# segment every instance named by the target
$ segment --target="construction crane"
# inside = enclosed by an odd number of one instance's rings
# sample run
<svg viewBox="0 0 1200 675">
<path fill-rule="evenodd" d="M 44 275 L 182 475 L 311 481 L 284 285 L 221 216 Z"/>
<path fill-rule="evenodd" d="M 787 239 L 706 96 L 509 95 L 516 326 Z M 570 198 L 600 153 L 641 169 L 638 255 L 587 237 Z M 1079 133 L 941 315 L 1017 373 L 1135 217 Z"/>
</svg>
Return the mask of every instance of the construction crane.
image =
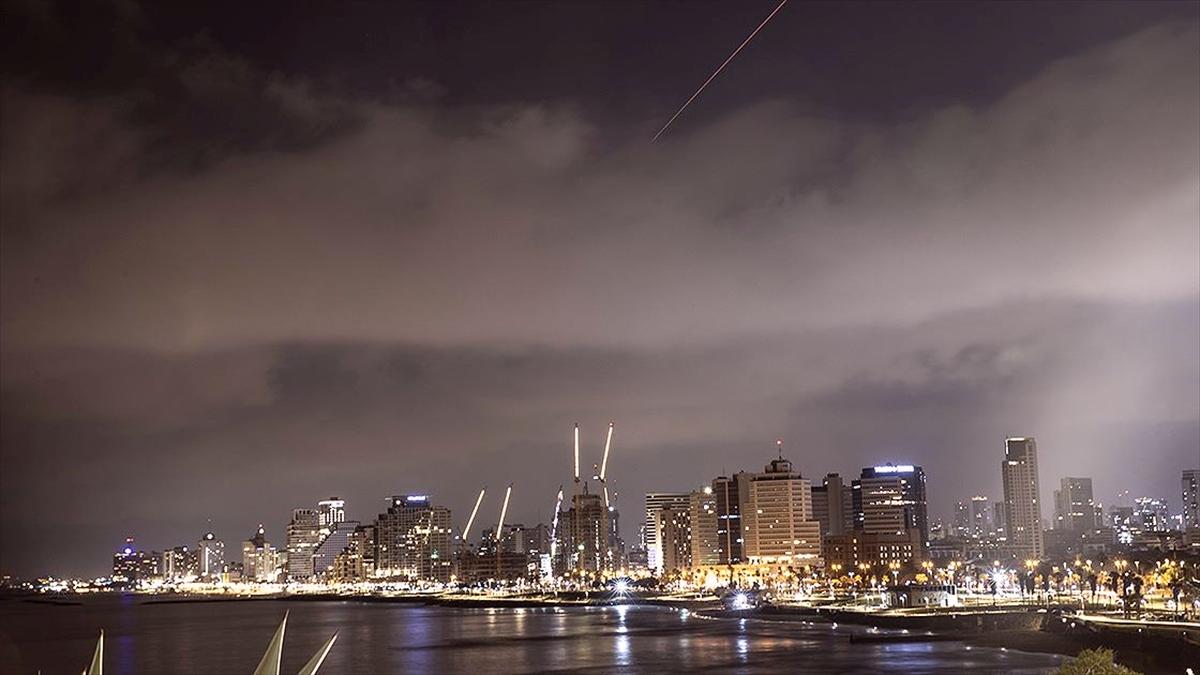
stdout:
<svg viewBox="0 0 1200 675">
<path fill-rule="evenodd" d="M 469 533 L 480 506 L 486 490 L 486 485 L 480 491 L 469 518 L 462 533 L 462 539 L 464 544 L 467 544 Z"/>
<path fill-rule="evenodd" d="M 575 423 L 574 428 L 574 482 L 577 486 L 580 482 L 580 478 L 579 459 L 580 455 L 579 448 L 579 427 L 578 423 Z"/>
<path fill-rule="evenodd" d="M 501 540 L 503 526 L 511 494 L 513 484 L 510 483 L 506 490 L 506 491 L 495 536 L 495 541 L 498 542 Z"/>
<path fill-rule="evenodd" d="M 603 489 L 604 499 L 606 508 L 610 508 L 610 502 L 609 493 L 606 482 L 606 473 L 607 465 L 615 423 L 610 421 L 607 433 L 599 476 L 599 480 Z"/>
<path fill-rule="evenodd" d="M 558 539 L 557 536 L 557 530 L 564 494 L 563 486 L 560 485 L 556 501 L 552 523 L 551 537 L 550 544 L 551 549 L 550 554 L 552 562 L 556 556 Z"/>
</svg>

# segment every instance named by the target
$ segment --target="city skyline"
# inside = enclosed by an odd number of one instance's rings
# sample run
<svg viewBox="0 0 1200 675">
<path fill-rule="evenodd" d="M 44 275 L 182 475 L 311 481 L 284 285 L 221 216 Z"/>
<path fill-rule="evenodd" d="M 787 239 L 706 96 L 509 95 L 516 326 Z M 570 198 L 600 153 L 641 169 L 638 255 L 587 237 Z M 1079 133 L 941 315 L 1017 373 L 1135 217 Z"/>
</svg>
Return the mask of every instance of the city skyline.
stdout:
<svg viewBox="0 0 1200 675">
<path fill-rule="evenodd" d="M 1200 441 L 1200 50 L 1200 17 L 1194 3 L 844 5 L 789 3 L 655 143 L 649 141 L 720 61 L 779 3 L 389 4 L 303 15 L 266 5 L 243 8 L 90 2 L 85 9 L 17 3 L 5 14 L 0 216 L 0 574 L 97 574 L 126 535 L 162 548 L 213 530 L 233 545 L 262 522 L 275 533 L 294 509 L 337 494 L 365 521 L 389 494 L 431 494 L 459 515 L 489 486 L 482 513 L 497 514 L 501 487 L 512 484 L 511 522 L 548 522 L 558 485 L 570 482 L 570 427 L 582 425 L 586 475 L 600 456 L 606 424 L 617 421 L 607 479 L 629 541 L 646 492 L 691 490 L 731 471 L 762 469 L 778 436 L 807 480 L 896 462 L 925 468 L 930 511 L 948 521 L 955 502 L 979 495 L 1002 499 L 998 454 L 1005 438 L 1026 434 L 1039 439 L 1042 517 L 1049 519 L 1059 477 L 1089 476 L 1106 507 L 1119 492 L 1179 501 L 1178 470 L 1195 467 Z"/>
<path fill-rule="evenodd" d="M 1190 528 L 1189 504 L 1194 509 L 1197 469 L 1182 469 L 1180 511 L 1170 510 L 1169 500 L 1142 496 L 1132 500 L 1137 506 L 1110 506 L 1111 517 L 1091 498 L 1091 478 L 1063 477 L 1059 482 L 1063 489 L 1083 490 L 1089 519 L 1079 522 L 1064 521 L 1063 514 L 1070 515 L 1085 503 L 1078 499 L 1061 500 L 1059 489 L 1048 516 L 1038 501 L 1028 503 L 1028 493 L 1010 494 L 993 507 L 1004 505 L 1007 513 L 1036 513 L 1037 537 L 1022 536 L 1020 524 L 988 511 L 988 498 L 978 495 L 972 497 L 969 512 L 961 500 L 948 520 L 928 515 L 924 467 L 894 463 L 862 469 L 861 477 L 844 484 L 836 473 L 825 474 L 823 487 L 806 477 L 784 456 L 783 439 L 776 439 L 777 458 L 770 460 L 762 473 L 740 470 L 690 492 L 647 492 L 640 513 L 645 521 L 634 518 L 636 532 L 628 533 L 629 542 L 615 529 L 608 545 L 619 551 L 620 558 L 605 564 L 593 553 L 593 563 L 580 563 L 585 570 L 643 565 L 651 572 L 701 566 L 698 555 L 707 559 L 706 541 L 714 547 L 710 564 L 728 564 L 715 541 L 719 522 L 728 507 L 719 506 L 714 495 L 721 480 L 735 484 L 743 541 L 735 560 L 752 564 L 776 559 L 778 552 L 790 558 L 798 553 L 791 545 L 791 536 L 807 537 L 793 542 L 800 546 L 798 559 L 807 566 L 832 557 L 841 561 L 852 538 L 855 543 L 865 536 L 867 542 L 904 543 L 907 551 L 899 559 L 916 564 L 941 556 L 929 549 L 933 542 L 957 541 L 957 546 L 969 545 L 971 539 L 986 539 L 999 546 L 985 555 L 1018 561 L 1052 559 L 1063 554 L 1061 540 L 1052 553 L 1041 544 L 1041 532 L 1071 531 L 1087 540 L 1095 534 L 1099 539 L 1091 541 L 1097 550 L 1110 552 L 1133 541 L 1124 541 L 1118 534 L 1132 529 L 1134 533 L 1174 531 L 1181 534 Z M 383 518 L 392 518 L 393 507 L 434 509 L 443 541 L 430 550 L 442 550 L 446 560 L 444 572 L 423 577 L 445 581 L 451 578 L 450 551 L 455 560 L 463 553 L 495 556 L 496 528 L 483 528 L 475 543 L 463 531 L 478 513 L 474 508 L 465 522 L 462 512 L 455 516 L 452 506 L 438 505 L 431 494 L 388 496 L 389 508 L 376 519 L 346 520 L 346 500 L 335 496 L 317 502 L 317 508 L 293 508 L 291 522 L 284 527 L 284 544 L 277 568 L 290 580 L 324 579 L 339 554 L 350 553 L 350 539 L 366 526 L 370 531 L 370 541 L 380 543 L 412 537 L 412 527 L 423 521 L 408 515 L 402 527 L 389 536 Z M 581 478 L 572 487 L 573 498 L 559 505 L 562 529 L 556 519 L 553 528 L 547 522 L 537 522 L 543 537 L 567 542 L 578 536 L 574 530 L 588 526 L 576 521 L 577 499 L 593 499 L 601 512 L 601 494 L 588 489 L 589 479 Z M 1019 483 L 1030 481 L 1037 487 L 1037 451 L 1034 437 L 1006 438 L 1001 474 L 1007 482 L 1014 465 L 1022 465 L 1015 479 Z M 118 566 L 138 566 L 149 556 L 169 568 L 172 553 L 188 547 L 163 548 L 163 551 L 134 547 L 135 537 L 126 537 L 114 556 L 114 577 Z M 664 565 L 661 514 L 669 514 L 674 523 L 678 513 L 684 519 L 671 527 L 682 528 L 676 548 L 683 547 L 682 553 L 668 556 L 676 565 Z M 776 536 L 757 531 L 755 519 L 773 519 L 776 526 L 797 519 L 793 525 L 784 525 L 790 535 L 778 541 Z M 253 556 L 261 556 L 266 537 L 262 522 L 255 536 L 241 543 Z M 814 510 L 818 501 L 815 488 L 839 487 L 845 494 L 823 494 L 822 514 Z M 829 499 L 839 503 L 832 509 L 846 512 L 839 518 L 845 524 L 831 529 Z M 499 524 L 519 531 L 527 526 L 504 520 L 509 493 L 505 496 Z M 225 543 L 210 531 L 199 538 L 201 551 L 210 540 L 223 548 Z M 539 564 L 546 575 L 561 562 L 546 550 L 551 557 Z M 1124 523 L 1115 522 L 1121 509 L 1130 509 Z M 776 538 L 761 552 L 763 535 Z M 635 564 L 633 551 L 641 544 L 641 562 Z M 760 497 L 754 486 L 772 486 Z M 700 523 L 702 513 L 712 517 L 709 525 Z M 380 549 L 376 549 L 372 563 L 379 563 Z M 505 533 L 506 547 L 512 544 L 511 533 Z M 711 509 L 701 508 L 701 501 L 711 501 Z M 616 519 L 615 504 L 607 517 Z M 381 573 L 396 565 L 380 565 Z M 987 527 L 995 515 L 994 527 Z"/>
</svg>

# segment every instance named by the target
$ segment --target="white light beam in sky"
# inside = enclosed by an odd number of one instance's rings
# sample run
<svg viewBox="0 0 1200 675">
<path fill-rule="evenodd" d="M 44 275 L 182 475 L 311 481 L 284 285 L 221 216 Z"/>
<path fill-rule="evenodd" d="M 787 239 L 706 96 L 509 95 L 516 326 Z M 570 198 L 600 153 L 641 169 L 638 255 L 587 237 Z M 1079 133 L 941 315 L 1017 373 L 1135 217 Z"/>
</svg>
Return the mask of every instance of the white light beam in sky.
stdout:
<svg viewBox="0 0 1200 675">
<path fill-rule="evenodd" d="M 780 10 L 788 1 L 782 0 L 774 9 L 758 26 L 709 77 L 683 105 L 675 113 L 667 122 L 654 136 L 651 142 L 656 142 L 659 138 L 679 116 L 735 57 Z"/>
</svg>

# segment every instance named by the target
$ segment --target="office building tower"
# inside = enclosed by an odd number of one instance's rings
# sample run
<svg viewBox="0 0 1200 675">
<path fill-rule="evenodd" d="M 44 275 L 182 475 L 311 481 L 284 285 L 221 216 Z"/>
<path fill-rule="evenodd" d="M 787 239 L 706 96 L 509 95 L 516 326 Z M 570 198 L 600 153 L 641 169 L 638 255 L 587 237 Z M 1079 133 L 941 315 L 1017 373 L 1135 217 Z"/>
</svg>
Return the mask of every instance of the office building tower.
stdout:
<svg viewBox="0 0 1200 675">
<path fill-rule="evenodd" d="M 169 583 L 193 581 L 197 575 L 198 561 L 195 549 L 191 550 L 186 546 L 177 546 L 162 553 L 161 569 L 164 581 Z"/>
<path fill-rule="evenodd" d="M 287 527 L 287 578 L 293 581 L 309 581 L 314 573 L 312 556 L 321 538 L 320 513 L 315 509 L 302 508 L 293 510 L 292 518 Z"/>
<path fill-rule="evenodd" d="M 744 556 L 753 563 L 795 565 L 822 565 L 820 524 L 813 517 L 810 481 L 794 470 L 790 460 L 783 459 L 781 450 L 779 458 L 771 461 L 761 473 L 749 475 L 745 483 L 747 495 L 742 513 Z"/>
<path fill-rule="evenodd" d="M 1007 542 L 1019 559 L 1041 559 L 1044 555 L 1043 529 L 1039 493 L 1038 464 L 1035 438 L 1018 437 L 1005 440 L 1005 457 L 1001 464 L 1005 509 Z"/>
<path fill-rule="evenodd" d="M 113 556 L 112 579 L 115 583 L 133 585 L 139 583 L 162 578 L 161 566 L 162 562 L 162 554 L 154 551 L 135 550 L 133 537 L 125 539 L 124 546 Z"/>
<path fill-rule="evenodd" d="M 676 511 L 686 511 L 690 503 L 690 493 L 665 493 L 658 492 L 645 494 L 645 523 L 644 538 L 647 551 L 648 567 L 655 572 L 659 572 L 663 570 L 662 548 L 658 540 L 658 529 L 655 525 L 657 513 L 664 509 L 670 509 Z"/>
<path fill-rule="evenodd" d="M 404 495 L 390 497 L 388 509 L 377 517 L 375 536 L 376 540 L 375 572 L 378 577 L 411 581 L 448 581 L 452 573 L 451 512 L 449 508 L 431 505 L 429 495 Z"/>
<path fill-rule="evenodd" d="M 970 505 L 970 524 L 969 528 L 971 536 L 978 538 L 986 536 L 991 531 L 991 512 L 989 498 L 981 495 L 971 496 Z"/>
<path fill-rule="evenodd" d="M 585 482 L 582 491 L 573 495 L 570 507 L 560 514 L 560 529 L 561 541 L 558 547 L 560 554 L 559 569 L 591 573 L 615 568 L 620 556 L 613 546 L 614 511 L 606 507 L 602 495 L 590 493 Z"/>
<path fill-rule="evenodd" d="M 1200 529 L 1200 469 L 1183 470 L 1181 483 L 1182 489 L 1182 524 L 1184 530 Z"/>
<path fill-rule="evenodd" d="M 655 514 L 656 540 L 660 551 L 659 570 L 669 572 L 687 569 L 692 566 L 691 553 L 691 526 L 689 505 L 660 508 Z"/>
<path fill-rule="evenodd" d="M 199 541 L 197 547 L 197 574 L 200 580 L 210 582 L 220 581 L 225 570 L 225 557 L 224 542 L 216 538 L 214 533 L 210 531 L 204 534 Z"/>
<path fill-rule="evenodd" d="M 333 497 L 318 502 L 318 522 L 320 527 L 330 529 L 338 523 L 345 521 L 345 501 L 337 497 Z"/>
<path fill-rule="evenodd" d="M 342 583 L 354 583 L 367 581 L 375 577 L 376 527 L 372 523 L 356 527 L 349 537 L 346 547 L 336 557 L 330 576 L 331 581 Z"/>
<path fill-rule="evenodd" d="M 319 578 L 328 577 L 337 555 L 341 553 L 349 543 L 349 539 L 352 534 L 361 524 L 357 521 L 340 520 L 322 528 L 322 538 L 314 550 L 312 558 L 313 562 L 313 574 Z"/>
<path fill-rule="evenodd" d="M 841 476 L 835 472 L 825 475 L 821 485 L 812 487 L 813 517 L 820 523 L 822 536 L 844 534 L 848 529 L 852 529 L 853 516 L 852 511 L 852 497 L 849 487 L 845 485 Z"/>
<path fill-rule="evenodd" d="M 745 562 L 743 551 L 743 530 L 741 500 L 746 491 L 745 484 L 748 474 L 740 472 L 731 477 L 721 476 L 714 479 L 711 485 L 716 507 L 717 521 L 717 536 L 720 564 L 729 565 Z"/>
<path fill-rule="evenodd" d="M 864 468 L 859 479 L 852 482 L 855 519 L 855 529 L 870 534 L 903 534 L 915 530 L 922 542 L 928 541 L 928 522 L 925 474 L 921 466 L 888 464 L 880 466 Z"/>
<path fill-rule="evenodd" d="M 970 508 L 967 502 L 959 501 L 955 503 L 954 520 L 954 535 L 961 538 L 966 538 L 970 536 L 972 532 L 972 528 Z"/>
<path fill-rule="evenodd" d="M 242 581 L 249 583 L 270 583 L 278 581 L 277 554 L 273 546 L 266 540 L 264 526 L 260 523 L 254 536 L 242 543 Z"/>
<path fill-rule="evenodd" d="M 1139 497 L 1134 500 L 1134 511 L 1133 516 L 1134 528 L 1141 532 L 1164 532 L 1171 529 L 1170 522 L 1169 508 L 1165 499 L 1146 497 Z"/>
<path fill-rule="evenodd" d="M 992 532 L 996 539 L 1001 541 L 1005 541 L 1007 537 L 1006 532 L 1008 519 L 1007 516 L 1007 507 L 1005 502 L 1002 500 L 992 504 Z"/>
<path fill-rule="evenodd" d="M 718 542 L 717 503 L 711 486 L 704 486 L 702 489 L 692 492 L 689 499 L 689 514 L 691 526 L 691 561 L 693 568 L 720 564 L 720 547 Z"/>
<path fill-rule="evenodd" d="M 1095 518 L 1095 503 L 1093 497 L 1092 479 L 1080 477 L 1065 477 L 1060 480 L 1060 488 L 1054 491 L 1054 507 L 1055 511 L 1053 528 L 1077 532 L 1091 531 L 1098 527 Z"/>
</svg>

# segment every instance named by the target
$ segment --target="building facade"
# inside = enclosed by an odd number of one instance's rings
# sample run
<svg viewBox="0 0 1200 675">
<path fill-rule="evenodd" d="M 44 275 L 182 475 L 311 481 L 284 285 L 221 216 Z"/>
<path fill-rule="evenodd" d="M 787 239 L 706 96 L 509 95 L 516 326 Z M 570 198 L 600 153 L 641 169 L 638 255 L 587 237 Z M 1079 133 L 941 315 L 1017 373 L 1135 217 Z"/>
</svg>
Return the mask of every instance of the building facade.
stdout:
<svg viewBox="0 0 1200 675">
<path fill-rule="evenodd" d="M 717 502 L 711 486 L 705 486 L 701 489 L 693 492 L 689 496 L 689 514 L 691 526 L 691 562 L 693 567 L 711 566 L 720 564 L 720 546 L 718 540 Z"/>
<path fill-rule="evenodd" d="M 1191 469 L 1182 471 L 1181 485 L 1182 489 L 1182 526 L 1185 531 L 1200 529 L 1200 469 Z"/>
<path fill-rule="evenodd" d="M 452 573 L 453 559 L 452 555 L 451 512 L 448 508 L 431 505 L 429 495 L 401 495 L 391 497 L 389 508 L 378 516 L 375 532 L 376 545 L 375 572 L 376 577 L 414 582 L 425 581 L 448 582 Z"/>
<path fill-rule="evenodd" d="M 266 540 L 264 526 L 260 523 L 254 536 L 242 543 L 242 581 L 249 583 L 272 583 L 278 580 L 279 572 L 277 564 L 277 553 L 274 547 Z"/>
<path fill-rule="evenodd" d="M 287 538 L 287 578 L 292 581 L 307 581 L 312 579 L 314 573 L 312 556 L 321 538 L 320 514 L 317 509 L 300 508 L 293 510 L 292 518 L 286 528 Z"/>
<path fill-rule="evenodd" d="M 660 572 L 664 569 L 662 547 L 659 540 L 659 529 L 657 525 L 657 513 L 665 509 L 676 511 L 685 511 L 689 508 L 691 497 L 690 493 L 674 493 L 657 492 L 645 494 L 645 529 L 644 542 L 646 547 L 648 567 L 651 571 Z"/>
<path fill-rule="evenodd" d="M 197 546 L 197 576 L 201 581 L 212 582 L 220 581 L 225 570 L 226 560 L 224 542 L 216 537 L 211 531 L 204 534 L 200 539 Z"/>
<path fill-rule="evenodd" d="M 1061 529 L 1077 532 L 1093 530 L 1099 526 L 1096 520 L 1096 506 L 1093 496 L 1092 478 L 1082 477 L 1065 477 L 1060 479 L 1060 488 L 1054 491 L 1054 529 Z"/>
<path fill-rule="evenodd" d="M 1005 458 L 1001 463 L 1005 509 L 1007 542 L 1018 559 L 1042 559 L 1044 555 L 1043 527 L 1039 494 L 1038 461 L 1036 442 L 1033 437 L 1013 437 L 1005 440 Z"/>
<path fill-rule="evenodd" d="M 888 464 L 863 469 L 859 478 L 852 483 L 855 520 L 854 530 L 872 534 L 904 534 L 916 529 L 922 541 L 928 541 L 928 519 L 925 474 L 921 466 Z"/>
<path fill-rule="evenodd" d="M 804 565 L 822 566 L 820 523 L 813 518 L 811 485 L 782 455 L 767 465 L 762 473 L 750 475 L 746 481 L 747 497 L 742 514 L 744 537 L 744 555 L 749 562 L 759 564 Z"/>
</svg>

